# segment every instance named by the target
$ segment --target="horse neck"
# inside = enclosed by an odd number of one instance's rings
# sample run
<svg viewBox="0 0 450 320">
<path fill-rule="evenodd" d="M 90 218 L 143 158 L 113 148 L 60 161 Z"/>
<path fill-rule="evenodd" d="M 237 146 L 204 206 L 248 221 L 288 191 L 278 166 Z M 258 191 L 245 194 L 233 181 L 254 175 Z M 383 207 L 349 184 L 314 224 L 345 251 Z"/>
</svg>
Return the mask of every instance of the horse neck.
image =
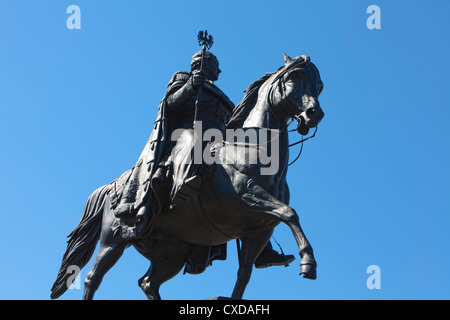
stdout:
<svg viewBox="0 0 450 320">
<path fill-rule="evenodd" d="M 263 128 L 275 130 L 283 130 L 287 120 L 282 117 L 277 110 L 276 106 L 271 103 L 272 87 L 268 85 L 268 81 L 266 81 L 259 90 L 258 97 L 254 107 L 241 127 L 246 128 Z"/>
<path fill-rule="evenodd" d="M 269 87 L 264 88 L 264 84 L 260 90 L 257 101 L 255 105 L 242 126 L 243 129 L 255 129 L 259 131 L 268 131 L 267 129 L 270 129 L 270 136 L 267 132 L 263 132 L 263 134 L 267 135 L 267 146 L 272 152 L 275 151 L 278 155 L 279 169 L 277 173 L 283 180 L 287 171 L 288 164 L 289 148 L 288 133 L 286 129 L 287 122 L 287 118 L 281 116 L 277 110 L 277 106 L 271 104 L 271 91 Z"/>
</svg>

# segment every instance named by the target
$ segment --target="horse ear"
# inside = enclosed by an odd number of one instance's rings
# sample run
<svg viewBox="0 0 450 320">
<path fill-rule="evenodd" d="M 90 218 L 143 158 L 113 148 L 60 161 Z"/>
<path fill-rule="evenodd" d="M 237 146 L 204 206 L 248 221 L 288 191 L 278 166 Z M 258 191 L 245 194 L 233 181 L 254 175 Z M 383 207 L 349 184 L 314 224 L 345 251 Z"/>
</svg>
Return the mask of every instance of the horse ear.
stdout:
<svg viewBox="0 0 450 320">
<path fill-rule="evenodd" d="M 289 57 L 289 56 L 284 53 L 283 52 L 284 60 L 285 64 L 288 64 L 292 62 L 293 60 L 293 59 Z"/>
<path fill-rule="evenodd" d="M 309 63 L 310 61 L 310 57 L 306 55 L 302 55 L 297 57 L 294 59 L 302 58 L 304 62 L 305 63 Z"/>
</svg>

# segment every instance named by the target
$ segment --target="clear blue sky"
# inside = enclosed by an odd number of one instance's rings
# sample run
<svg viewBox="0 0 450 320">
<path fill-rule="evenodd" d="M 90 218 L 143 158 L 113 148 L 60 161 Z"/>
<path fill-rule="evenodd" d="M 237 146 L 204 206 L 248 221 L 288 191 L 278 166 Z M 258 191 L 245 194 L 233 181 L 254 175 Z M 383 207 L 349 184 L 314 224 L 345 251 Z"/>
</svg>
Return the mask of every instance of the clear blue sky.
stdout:
<svg viewBox="0 0 450 320">
<path fill-rule="evenodd" d="M 157 107 L 174 72 L 188 69 L 191 56 L 198 50 L 196 36 L 199 29 L 207 29 L 216 38 L 212 51 L 218 56 L 223 73 L 217 84 L 237 105 L 249 83 L 283 65 L 283 51 L 293 57 L 307 53 L 319 69 L 325 86 L 320 102 L 326 114 L 315 138 L 305 143 L 302 157 L 290 169 L 291 204 L 299 213 L 302 226 L 314 249 L 318 265 L 318 280 L 312 281 L 299 277 L 299 258 L 294 238 L 286 226 L 280 225 L 274 233 L 284 252 L 295 254 L 297 258 L 290 266 L 255 270 L 244 297 L 248 299 L 450 299 L 449 264 L 450 185 L 449 110 L 448 94 L 450 67 L 448 1 L 365 0 L 315 1 L 174 1 L 0 0 L 0 194 L 2 225 L 0 235 L 0 299 L 48 299 L 66 244 L 66 237 L 78 222 L 87 197 L 98 187 L 110 182 L 134 165 L 151 131 Z M 161 287 L 161 296 L 166 299 L 198 299 L 231 294 L 236 277 L 237 266 L 235 245 L 232 241 L 229 245 L 229 260 L 217 263 L 201 275 L 179 275 Z M 148 269 L 149 263 L 131 247 L 105 278 L 97 294 L 96 299 L 145 299 L 136 282 Z M 73 3 L 81 7 L 81 31 L 66 28 L 67 7 Z M 381 30 L 369 30 L 366 25 L 368 5 L 377 4 L 381 10 Z M 381 289 L 368 290 L 366 268 L 375 264 L 381 269 Z M 75 289 L 66 293 L 61 299 L 80 299 L 83 291 Z M 92 265 L 92 260 L 82 271 L 83 279 Z"/>
</svg>

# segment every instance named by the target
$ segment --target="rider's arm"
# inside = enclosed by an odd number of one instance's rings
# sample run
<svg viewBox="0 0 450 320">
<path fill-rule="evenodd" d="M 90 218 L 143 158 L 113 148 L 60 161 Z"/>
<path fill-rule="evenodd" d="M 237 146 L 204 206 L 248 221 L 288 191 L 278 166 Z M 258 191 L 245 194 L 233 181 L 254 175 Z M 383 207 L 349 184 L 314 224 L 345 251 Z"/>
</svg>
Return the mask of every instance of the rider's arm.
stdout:
<svg viewBox="0 0 450 320">
<path fill-rule="evenodd" d="M 182 107 L 187 102 L 191 99 L 196 97 L 198 88 L 204 83 L 204 75 L 194 74 L 188 79 L 184 85 L 178 86 L 178 90 L 174 85 L 175 92 L 171 93 L 167 98 L 166 102 L 168 107 L 172 110 L 176 110 L 178 106 Z"/>
</svg>

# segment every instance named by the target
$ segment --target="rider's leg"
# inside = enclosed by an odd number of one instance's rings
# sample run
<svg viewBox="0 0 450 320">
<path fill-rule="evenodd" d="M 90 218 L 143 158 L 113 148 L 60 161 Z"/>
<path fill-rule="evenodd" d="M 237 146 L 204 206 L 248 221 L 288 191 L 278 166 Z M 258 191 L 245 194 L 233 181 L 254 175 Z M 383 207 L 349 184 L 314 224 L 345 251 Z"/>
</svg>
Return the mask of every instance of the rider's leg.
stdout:
<svg viewBox="0 0 450 320">
<path fill-rule="evenodd" d="M 172 151 L 173 171 L 173 181 L 174 183 L 171 197 L 174 205 L 179 205 L 192 196 L 198 194 L 202 180 L 200 173 L 200 168 L 202 165 L 202 157 L 196 156 L 196 152 L 200 152 L 194 143 L 194 134 L 192 130 L 186 130 L 180 137 Z"/>
<path fill-rule="evenodd" d="M 262 251 L 258 257 L 255 262 L 255 268 L 266 268 L 272 266 L 283 266 L 287 267 L 291 262 L 295 260 L 295 257 L 292 255 L 285 255 L 283 252 L 279 253 L 273 249 L 271 242 L 269 241 Z"/>
</svg>

